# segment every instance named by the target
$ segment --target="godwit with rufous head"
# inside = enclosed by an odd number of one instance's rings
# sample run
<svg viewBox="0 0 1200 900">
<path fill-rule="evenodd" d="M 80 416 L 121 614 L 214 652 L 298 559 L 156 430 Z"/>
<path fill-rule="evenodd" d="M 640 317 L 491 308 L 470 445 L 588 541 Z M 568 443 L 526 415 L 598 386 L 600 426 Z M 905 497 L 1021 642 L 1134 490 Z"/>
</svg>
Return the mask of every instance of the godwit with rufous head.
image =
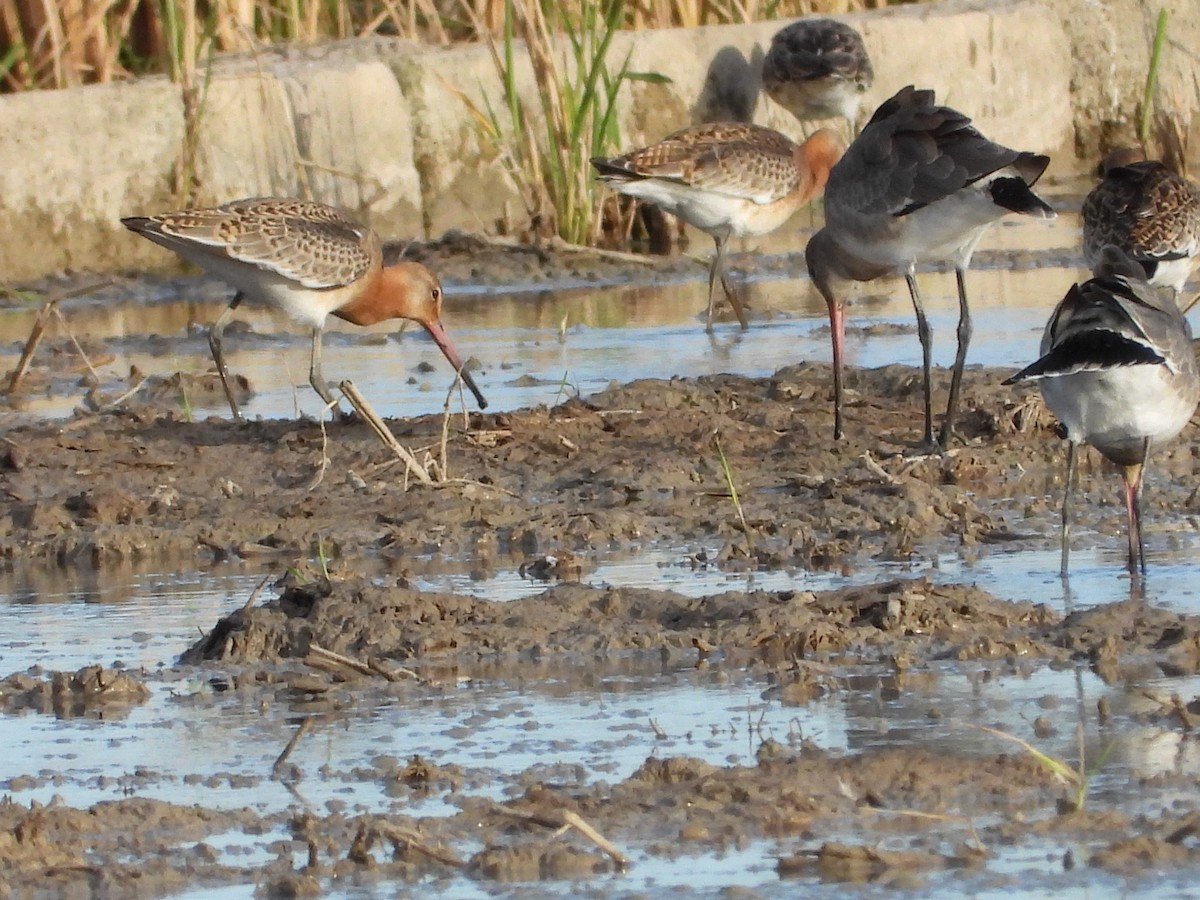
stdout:
<svg viewBox="0 0 1200 900">
<path fill-rule="evenodd" d="M 775 33 L 763 63 L 762 82 L 765 93 L 802 122 L 839 117 L 847 119 L 854 135 L 860 99 L 873 83 L 874 72 L 861 35 L 849 25 L 828 18 L 813 18 L 796 21 Z"/>
<path fill-rule="evenodd" d="M 1200 189 L 1158 161 L 1126 159 L 1104 166 L 1102 179 L 1085 199 L 1082 209 L 1084 258 L 1089 268 L 1096 268 L 1104 247 L 1115 244 L 1142 266 L 1150 283 L 1180 292 L 1200 260 Z"/>
<path fill-rule="evenodd" d="M 1127 511 L 1130 573 L 1145 572 L 1145 557 L 1141 526 L 1140 496 L 1145 464 L 1150 450 L 1176 436 L 1190 420 L 1200 399 L 1200 380 L 1193 352 L 1191 328 L 1177 306 L 1171 291 L 1148 284 L 1140 264 L 1115 246 L 1102 249 L 1095 278 L 1073 286 L 1052 313 L 1041 341 L 1041 359 L 1002 382 L 1006 385 L 1029 379 L 1037 379 L 1046 403 L 1059 420 L 1068 440 L 1067 477 L 1062 508 L 1061 575 L 1067 577 L 1069 556 L 1069 500 L 1075 474 L 1078 443 L 1089 444 L 1122 469 Z"/>
<path fill-rule="evenodd" d="M 299 199 L 255 198 L 234 201 L 220 206 L 121 219 L 127 228 L 172 251 L 232 285 L 238 292 L 210 330 L 209 344 L 234 418 L 243 419 L 230 385 L 221 345 L 223 330 L 243 299 L 275 307 L 312 329 L 310 384 L 329 406 L 337 403 L 321 373 L 322 330 L 329 314 L 363 327 L 399 317 L 422 324 L 483 409 L 487 405 L 441 321 L 443 293 L 438 277 L 418 262 L 404 262 L 386 268 L 382 264 L 382 245 L 378 234 L 334 207 Z"/>
<path fill-rule="evenodd" d="M 706 330 L 710 333 L 718 280 L 724 289 L 743 329 L 749 327 L 741 301 L 728 281 L 724 262 L 730 238 L 767 234 L 780 226 L 798 209 L 819 194 L 843 150 L 842 142 L 831 132 L 821 128 L 800 145 L 774 130 L 750 124 L 714 123 L 687 128 L 674 133 L 655 144 L 612 158 L 595 157 L 591 161 L 601 180 L 620 193 L 654 203 L 713 237 L 717 249 L 710 268 Z"/>
<path fill-rule="evenodd" d="M 835 439 L 842 437 L 842 369 L 844 334 L 844 300 L 834 292 L 841 282 L 872 280 L 895 272 L 904 274 L 915 310 L 923 356 L 925 399 L 924 448 L 945 449 L 951 437 L 972 326 L 964 278 L 974 249 L 988 226 L 1010 212 L 1053 219 L 1054 211 L 1030 190 L 1048 164 L 1047 156 L 1008 149 L 985 138 L 962 113 L 935 104 L 933 92 L 908 86 L 883 103 L 831 172 L 825 192 L 826 225 L 811 238 L 806 249 L 807 266 L 813 282 L 828 304 L 833 343 Z M 918 262 L 948 260 L 955 266 L 960 311 L 957 350 L 946 414 L 936 446 L 932 432 L 931 334 L 914 275 Z"/>
</svg>

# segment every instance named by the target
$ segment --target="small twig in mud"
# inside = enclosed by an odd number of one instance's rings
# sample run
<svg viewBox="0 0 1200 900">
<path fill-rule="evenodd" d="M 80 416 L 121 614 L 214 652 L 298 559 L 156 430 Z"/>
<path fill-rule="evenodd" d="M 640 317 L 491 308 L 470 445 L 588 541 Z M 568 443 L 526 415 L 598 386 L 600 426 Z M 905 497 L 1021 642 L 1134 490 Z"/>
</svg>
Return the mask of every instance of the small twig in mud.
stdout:
<svg viewBox="0 0 1200 900">
<path fill-rule="evenodd" d="M 118 407 L 137 393 L 149 382 L 149 376 L 145 376 L 132 388 L 112 401 L 92 411 L 90 416 L 83 416 L 63 425 L 61 430 L 65 432 L 73 429 L 82 427 L 90 422 L 95 417 Z"/>
<path fill-rule="evenodd" d="M 985 853 L 989 852 L 979 837 L 972 818 L 964 815 L 942 814 L 926 812 L 918 810 L 874 808 L 874 812 L 878 815 L 894 815 L 936 821 L 960 821 L 966 824 L 975 843 L 975 850 L 980 853 Z"/>
<path fill-rule="evenodd" d="M 323 414 L 319 419 L 319 425 L 322 439 L 320 451 L 320 461 L 316 473 L 304 488 L 309 491 L 314 490 L 323 480 L 331 461 L 328 455 L 328 435 Z M 330 411 L 335 404 L 327 404 L 325 410 Z"/>
<path fill-rule="evenodd" d="M 391 682 L 398 682 L 404 680 L 413 680 L 424 682 L 424 678 L 414 671 L 401 667 L 388 669 L 373 661 L 365 663 L 324 648 L 312 642 L 309 646 L 309 656 L 304 659 L 305 664 L 320 668 L 322 661 L 340 665 L 367 676 L 380 676 Z"/>
<path fill-rule="evenodd" d="M 363 865 L 368 864 L 370 849 L 376 840 L 385 840 L 391 843 L 395 851 L 410 849 L 418 852 L 436 861 L 455 868 L 464 869 L 470 864 L 448 851 L 434 848 L 423 842 L 416 833 L 388 822 L 373 822 L 368 825 L 364 823 L 360 825 L 348 854 L 348 859 Z"/>
<path fill-rule="evenodd" d="M 860 458 L 863 460 L 864 466 L 871 474 L 890 485 L 895 485 L 899 484 L 899 480 L 894 476 L 883 468 L 871 455 L 868 450 Z"/>
<path fill-rule="evenodd" d="M 469 428 L 469 416 L 466 410 L 465 401 L 462 395 L 462 379 L 460 373 L 448 391 L 443 405 L 443 417 L 440 444 L 440 459 L 441 481 L 448 480 L 448 444 L 449 426 L 451 415 L 451 401 L 457 387 L 460 403 L 464 417 L 464 429 Z"/>
<path fill-rule="evenodd" d="M 752 559 L 755 555 L 752 532 L 745 518 L 744 513 L 729 464 L 723 452 L 719 437 L 719 432 L 715 432 L 713 438 L 730 495 L 747 541 L 748 556 Z"/>
<path fill-rule="evenodd" d="M 244 611 L 248 610 L 255 602 L 262 591 L 272 576 L 269 574 L 265 576 L 251 593 L 248 599 L 241 609 Z"/>
<path fill-rule="evenodd" d="M 272 766 L 272 776 L 277 778 L 280 774 L 283 766 L 295 748 L 302 737 L 310 728 L 313 720 L 313 716 L 306 716 L 301 722 L 298 728 Z"/>
<path fill-rule="evenodd" d="M 347 380 L 340 383 L 339 387 L 350 402 L 368 423 L 386 446 L 394 452 L 406 465 L 406 470 L 416 476 L 419 481 L 427 485 L 432 484 L 433 480 L 428 473 L 417 461 L 408 449 L 401 445 L 387 426 L 353 384 Z"/>
<path fill-rule="evenodd" d="M 434 860 L 456 868 L 467 868 L 468 862 L 447 851 L 432 847 L 422 841 L 417 834 L 390 823 L 383 823 L 376 826 L 379 836 L 391 842 L 396 849 L 412 849 Z"/>
<path fill-rule="evenodd" d="M 99 380 L 97 373 L 58 308 L 59 302 L 72 297 L 92 292 L 112 284 L 111 278 L 98 281 L 67 290 L 56 292 L 45 301 L 36 318 L 17 365 L 11 376 L 7 390 L 8 395 L 14 393 L 27 370 L 32 357 L 44 334 L 46 321 L 53 314 L 62 325 L 93 377 Z"/>
<path fill-rule="evenodd" d="M 545 813 L 524 812 L 496 803 L 494 809 L 513 818 L 550 828 L 559 829 L 560 833 L 573 827 L 605 853 L 622 869 L 627 868 L 630 864 L 630 860 L 622 851 L 609 841 L 579 815 L 571 810 L 557 810 Z"/>
</svg>

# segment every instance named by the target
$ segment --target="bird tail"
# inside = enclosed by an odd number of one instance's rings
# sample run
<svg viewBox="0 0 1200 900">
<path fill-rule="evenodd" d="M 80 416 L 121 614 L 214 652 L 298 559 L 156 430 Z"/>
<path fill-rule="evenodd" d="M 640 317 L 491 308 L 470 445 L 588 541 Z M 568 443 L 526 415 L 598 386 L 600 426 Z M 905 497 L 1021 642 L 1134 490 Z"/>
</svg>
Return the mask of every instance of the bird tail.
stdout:
<svg viewBox="0 0 1200 900">
<path fill-rule="evenodd" d="M 1100 371 L 1127 366 L 1160 364 L 1165 363 L 1165 358 L 1143 343 L 1131 340 L 1113 332 L 1101 331 L 1089 331 L 1067 339 L 1031 365 L 1004 380 L 1002 385 L 1011 385 L 1021 381 L 1063 376 L 1086 371 Z"/>
<path fill-rule="evenodd" d="M 993 202 L 997 205 L 1013 212 L 1038 218 L 1053 219 L 1056 215 L 1052 208 L 1032 191 L 1022 176 L 1006 176 L 994 179 L 989 185 Z"/>
</svg>

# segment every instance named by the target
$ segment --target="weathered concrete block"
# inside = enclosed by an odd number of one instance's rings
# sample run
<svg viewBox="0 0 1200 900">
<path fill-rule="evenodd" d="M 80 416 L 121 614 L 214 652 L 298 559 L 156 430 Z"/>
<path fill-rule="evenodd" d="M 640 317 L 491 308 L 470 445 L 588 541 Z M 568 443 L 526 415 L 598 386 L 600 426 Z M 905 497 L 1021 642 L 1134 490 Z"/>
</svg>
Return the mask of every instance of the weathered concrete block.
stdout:
<svg viewBox="0 0 1200 900">
<path fill-rule="evenodd" d="M 112 241 L 120 215 L 139 204 L 158 205 L 170 196 L 173 174 L 184 129 L 180 91 L 164 79 L 143 82 L 92 86 L 64 91 L 45 91 L 0 96 L 0 282 L 25 279 L 64 269 L 109 270 L 139 264 L 125 244 Z"/>
</svg>

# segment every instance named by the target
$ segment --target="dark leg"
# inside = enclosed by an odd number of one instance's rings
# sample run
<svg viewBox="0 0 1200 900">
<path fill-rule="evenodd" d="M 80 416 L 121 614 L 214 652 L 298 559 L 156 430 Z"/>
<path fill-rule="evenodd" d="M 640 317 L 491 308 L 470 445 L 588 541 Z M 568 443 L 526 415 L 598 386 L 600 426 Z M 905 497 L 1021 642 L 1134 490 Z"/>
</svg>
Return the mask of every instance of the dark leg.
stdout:
<svg viewBox="0 0 1200 900">
<path fill-rule="evenodd" d="M 221 314 L 210 329 L 209 338 L 210 349 L 220 377 L 233 416 L 236 421 L 242 422 L 244 419 L 230 384 L 227 368 L 223 355 L 222 346 L 223 331 L 232 317 L 233 313 L 245 298 L 240 290 L 233 298 L 228 306 Z"/>
<path fill-rule="evenodd" d="M 1070 546 L 1069 542 L 1070 518 L 1070 508 L 1069 503 L 1073 484 L 1076 479 L 1077 461 L 1077 446 L 1074 440 L 1068 440 L 1067 463 L 1067 472 L 1061 511 L 1061 552 L 1060 575 L 1065 582 L 1068 578 Z"/>
<path fill-rule="evenodd" d="M 946 415 L 939 437 L 939 443 L 943 449 L 947 448 L 954 433 L 954 421 L 957 411 L 962 378 L 968 349 L 973 330 L 965 285 L 965 270 L 956 267 L 956 277 L 960 311 L 960 316 L 957 332 L 957 350 L 951 383 Z"/>
<path fill-rule="evenodd" d="M 923 369 L 925 397 L 924 402 L 925 424 L 923 443 L 926 447 L 932 447 L 934 443 L 932 434 L 931 373 L 931 332 L 919 293 L 914 272 L 910 270 L 905 276 L 916 314 L 919 338 L 923 354 Z"/>
</svg>

